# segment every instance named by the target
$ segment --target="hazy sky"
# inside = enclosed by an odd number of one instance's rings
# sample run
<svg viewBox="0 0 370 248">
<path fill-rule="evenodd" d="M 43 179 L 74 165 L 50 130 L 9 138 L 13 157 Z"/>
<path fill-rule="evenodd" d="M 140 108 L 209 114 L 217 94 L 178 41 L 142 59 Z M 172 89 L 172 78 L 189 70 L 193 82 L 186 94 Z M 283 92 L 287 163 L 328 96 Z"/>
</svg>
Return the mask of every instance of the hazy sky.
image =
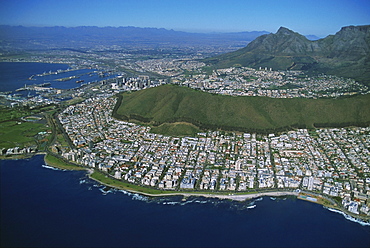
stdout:
<svg viewBox="0 0 370 248">
<path fill-rule="evenodd" d="M 370 0 L 257 0 L 253 1 L 247 0 L 0 0 L 0 25 L 46 26 L 65 26 L 69 27 L 76 26 L 125 26 L 150 27 L 172 29 L 180 31 L 203 32 L 265 31 L 276 32 L 279 27 L 283 26 L 305 35 L 312 34 L 322 37 L 336 33 L 341 27 L 351 25 L 363 25 L 370 24 Z"/>
</svg>

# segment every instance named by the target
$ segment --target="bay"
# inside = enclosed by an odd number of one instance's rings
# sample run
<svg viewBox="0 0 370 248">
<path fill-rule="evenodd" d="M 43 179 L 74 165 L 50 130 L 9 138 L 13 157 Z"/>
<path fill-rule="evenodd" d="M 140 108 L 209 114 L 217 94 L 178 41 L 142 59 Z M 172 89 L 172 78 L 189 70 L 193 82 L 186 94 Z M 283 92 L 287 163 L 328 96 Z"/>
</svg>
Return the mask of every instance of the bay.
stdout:
<svg viewBox="0 0 370 248">
<path fill-rule="evenodd" d="M 25 84 L 31 85 L 32 84 L 38 84 L 45 83 L 44 77 L 38 77 L 38 81 L 35 76 L 35 80 L 28 80 L 32 75 L 41 74 L 45 72 L 53 71 L 54 72 L 60 69 L 65 71 L 69 66 L 65 64 L 58 64 L 40 63 L 18 62 L 0 62 L 0 91 L 14 91 L 19 88 L 24 87 Z"/>
<path fill-rule="evenodd" d="M 102 186 L 86 177 L 86 172 L 55 170 L 45 167 L 42 154 L 27 160 L 0 160 L 1 190 L 1 247 L 8 247 L 145 247 L 261 247 L 370 247 L 370 228 L 348 220 L 339 214 L 331 212 L 319 205 L 291 198 L 280 198 L 273 200 L 267 197 L 245 202 L 236 202 L 225 200 L 191 197 L 183 201 L 182 197 L 151 198 L 116 190 L 104 191 Z M 247 208 L 255 204 L 256 208 Z"/>
<path fill-rule="evenodd" d="M 89 83 L 98 81 L 117 76 L 116 74 L 102 78 L 96 70 L 92 69 L 81 69 L 66 71 L 70 66 L 66 64 L 48 63 L 18 62 L 0 62 L 0 92 L 8 91 L 15 92 L 15 90 L 28 85 L 50 83 L 51 85 L 45 87 L 50 87 L 60 89 L 73 89 L 81 86 L 81 83 L 76 83 L 76 81 L 83 81 L 83 83 Z M 40 74 L 52 72 L 56 72 L 59 70 L 63 70 L 60 73 L 40 76 Z M 67 78 L 70 77 L 75 77 L 70 80 L 64 81 L 56 81 L 59 79 Z M 27 95 L 29 91 L 21 91 L 20 94 Z M 33 80 L 29 80 L 31 76 Z M 31 93 L 35 93 L 31 91 Z"/>
</svg>

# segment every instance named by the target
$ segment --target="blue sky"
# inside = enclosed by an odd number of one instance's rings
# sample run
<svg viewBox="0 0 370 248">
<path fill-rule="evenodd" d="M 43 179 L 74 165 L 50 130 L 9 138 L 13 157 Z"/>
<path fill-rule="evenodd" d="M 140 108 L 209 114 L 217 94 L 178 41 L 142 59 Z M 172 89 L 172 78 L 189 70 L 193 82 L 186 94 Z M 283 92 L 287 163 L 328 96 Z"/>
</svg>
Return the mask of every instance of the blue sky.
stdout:
<svg viewBox="0 0 370 248">
<path fill-rule="evenodd" d="M 336 33 L 341 27 L 351 25 L 363 25 L 370 24 L 370 0 L 257 0 L 253 1 L 247 0 L 0 0 L 0 25 L 46 26 L 65 26 L 69 27 L 78 26 L 129 26 L 162 28 L 193 32 L 215 32 L 264 31 L 276 32 L 279 27 L 283 26 L 305 35 L 312 34 L 322 37 Z"/>
</svg>

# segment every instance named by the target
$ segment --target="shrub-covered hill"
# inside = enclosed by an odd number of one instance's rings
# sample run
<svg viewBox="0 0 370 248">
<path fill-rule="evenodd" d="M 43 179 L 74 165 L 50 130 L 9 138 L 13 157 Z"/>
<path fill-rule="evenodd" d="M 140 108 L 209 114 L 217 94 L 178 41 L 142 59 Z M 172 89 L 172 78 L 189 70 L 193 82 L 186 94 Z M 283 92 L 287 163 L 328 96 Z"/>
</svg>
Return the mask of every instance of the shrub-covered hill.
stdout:
<svg viewBox="0 0 370 248">
<path fill-rule="evenodd" d="M 328 127 L 361 126 L 370 124 L 370 95 L 364 95 L 334 99 L 308 99 L 302 98 L 282 99 L 262 97 L 237 97 L 211 94 L 184 87 L 169 85 L 164 85 L 159 87 L 128 93 L 121 94 L 113 113 L 113 117 L 124 120 L 136 120 L 154 125 L 176 122 L 188 122 L 205 129 L 217 129 L 254 132 L 271 132 L 284 130 L 296 127 L 302 128 L 321 127 Z"/>
</svg>

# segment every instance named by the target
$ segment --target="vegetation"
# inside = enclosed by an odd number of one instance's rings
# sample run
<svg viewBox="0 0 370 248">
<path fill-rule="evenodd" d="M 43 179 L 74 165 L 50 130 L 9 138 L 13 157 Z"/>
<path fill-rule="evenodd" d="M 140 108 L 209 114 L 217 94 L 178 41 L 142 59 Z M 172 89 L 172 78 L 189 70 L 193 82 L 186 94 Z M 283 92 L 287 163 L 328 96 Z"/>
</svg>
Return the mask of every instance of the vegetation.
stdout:
<svg viewBox="0 0 370 248">
<path fill-rule="evenodd" d="M 58 111 L 55 105 L 48 105 L 46 106 L 42 106 L 31 109 L 27 107 L 18 107 L 12 108 L 0 106 L 0 148 L 6 148 L 19 147 L 21 148 L 31 146 L 36 146 L 42 150 L 46 150 L 46 142 L 50 140 L 50 135 L 46 134 L 51 128 L 46 125 L 48 117 L 50 119 L 52 115 Z M 79 97 L 67 101 L 62 104 L 63 106 L 67 106 L 78 103 L 85 99 Z M 64 139 L 58 133 L 57 139 L 61 144 L 65 146 L 67 145 Z"/>
<path fill-rule="evenodd" d="M 108 186 L 120 189 L 137 192 L 139 193 L 156 194 L 166 193 L 166 192 L 159 190 L 155 190 L 157 189 L 143 187 L 136 185 L 128 183 L 114 179 L 103 173 L 95 170 L 90 176 L 91 178 L 96 180 Z"/>
<path fill-rule="evenodd" d="M 65 148 L 68 148 L 69 146 L 69 145 L 64 136 L 62 136 L 64 135 L 59 133 L 56 135 L 56 139 L 61 146 Z"/>
<path fill-rule="evenodd" d="M 370 25 L 365 26 L 347 27 L 343 27 L 338 33 L 316 41 L 310 41 L 303 36 L 286 28 L 280 28 L 276 34 L 271 34 L 259 36 L 245 47 L 236 51 L 219 55 L 214 57 L 203 59 L 205 63 L 218 68 L 226 68 L 237 64 L 248 67 L 256 68 L 263 67 L 272 68 L 275 70 L 301 70 L 314 75 L 322 73 L 336 75 L 342 77 L 352 78 L 364 84 L 370 85 L 370 64 L 368 47 L 370 43 L 370 34 L 369 36 Z"/>
<path fill-rule="evenodd" d="M 62 169 L 73 170 L 85 170 L 85 168 L 78 166 L 66 161 L 65 160 L 50 153 L 46 154 L 48 155 L 45 155 L 44 159 L 46 163 L 47 164 L 54 167 Z"/>
<path fill-rule="evenodd" d="M 91 178 L 98 181 L 107 186 L 119 189 L 127 190 L 127 191 L 140 193 L 154 195 L 152 196 L 159 195 L 170 195 L 183 194 L 200 195 L 204 194 L 209 195 L 230 195 L 230 192 L 218 192 L 202 191 L 186 190 L 182 191 L 178 191 L 168 190 L 170 191 L 156 189 L 132 184 L 121 181 L 113 178 L 102 172 L 96 170 L 90 175 L 90 179 Z M 259 193 L 256 191 L 251 191 L 249 192 L 238 192 L 232 193 L 235 195 L 245 195 Z"/>
<path fill-rule="evenodd" d="M 77 97 L 66 101 L 63 103 L 61 104 L 64 106 L 68 106 L 72 105 L 77 104 L 85 100 L 85 99 L 81 97 Z"/>
<path fill-rule="evenodd" d="M 0 106 L 0 122 L 2 122 L 12 120 L 16 120 L 20 118 L 31 114 L 32 113 L 29 109 L 20 107 L 16 108 L 10 108 L 2 106 Z"/>
<path fill-rule="evenodd" d="M 158 126 L 151 129 L 151 132 L 164 135 L 171 136 L 195 136 L 201 131 L 199 128 L 192 124 L 188 123 L 181 123 L 177 122 L 175 123 L 164 123 Z"/>
<path fill-rule="evenodd" d="M 169 85 L 164 85 L 159 87 L 147 89 L 129 94 L 125 93 L 121 94 L 118 102 L 113 112 L 114 117 L 125 120 L 136 120 L 157 126 L 160 131 L 176 132 L 176 128 L 172 125 L 159 126 L 165 123 L 185 122 L 190 123 L 202 129 L 216 129 L 238 131 L 244 131 L 261 133 L 276 132 L 294 128 L 335 127 L 370 125 L 370 95 L 365 95 L 350 97 L 344 97 L 336 99 L 310 99 L 302 98 L 280 99 L 264 97 L 239 97 L 211 94 L 184 87 Z M 183 130 L 184 124 L 177 128 Z"/>
<path fill-rule="evenodd" d="M 314 195 L 307 193 L 300 193 L 298 198 L 302 200 L 304 200 L 319 204 L 327 207 L 334 208 L 338 208 L 338 206 L 335 202 L 331 201 L 327 198 L 323 197 L 320 195 Z M 313 201 L 306 198 L 306 197 L 310 197 L 316 199 L 316 201 Z M 342 200 L 338 201 L 341 202 L 341 201 Z M 341 199 L 340 197 L 339 199 Z"/>
<path fill-rule="evenodd" d="M 35 137 L 41 132 L 46 132 L 48 128 L 43 124 L 32 122 L 27 122 L 19 120 L 9 120 L 0 122 L 0 148 L 8 148 L 17 147 L 36 146 L 38 141 Z M 8 115 L 11 116 L 13 115 Z"/>
</svg>

